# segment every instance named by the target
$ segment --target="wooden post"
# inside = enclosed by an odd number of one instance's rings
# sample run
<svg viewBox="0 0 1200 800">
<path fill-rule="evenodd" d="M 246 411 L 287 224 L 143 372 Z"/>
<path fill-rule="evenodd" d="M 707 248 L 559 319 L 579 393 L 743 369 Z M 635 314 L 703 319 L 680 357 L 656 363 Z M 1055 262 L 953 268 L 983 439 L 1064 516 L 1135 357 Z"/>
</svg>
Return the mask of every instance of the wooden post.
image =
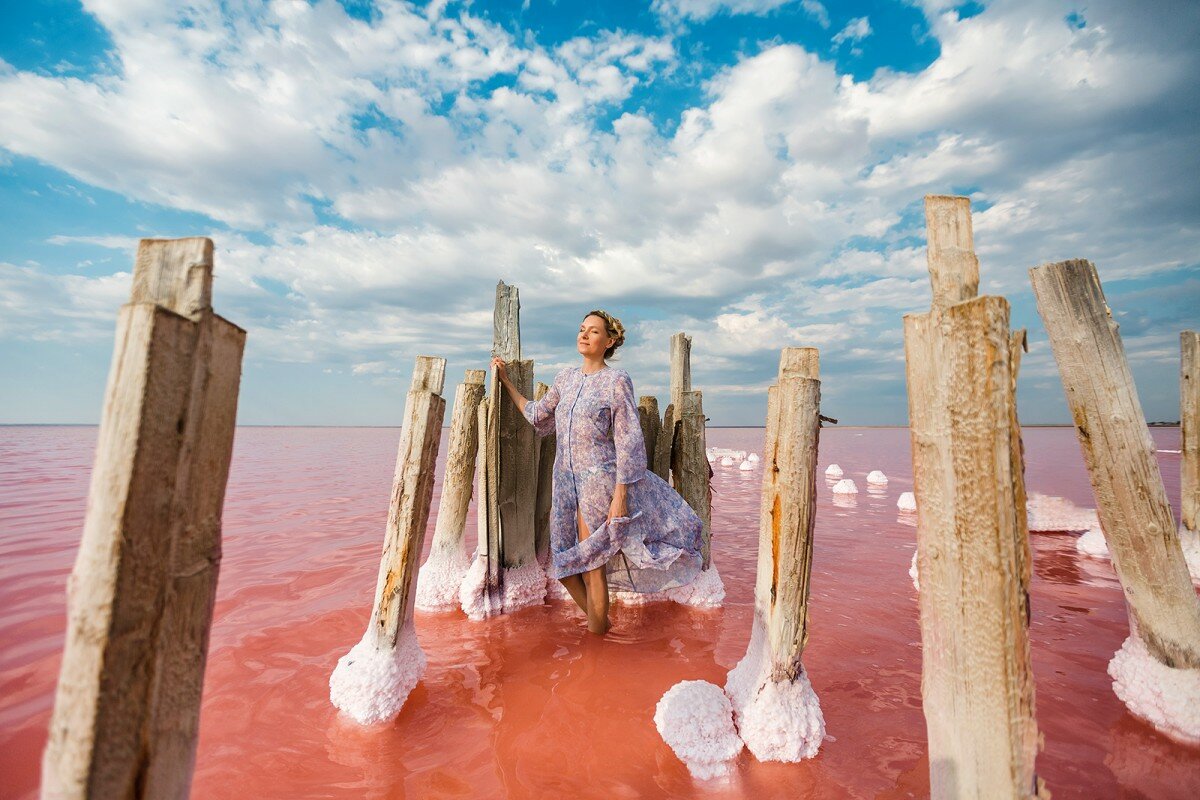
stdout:
<svg viewBox="0 0 1200 800">
<path fill-rule="evenodd" d="M 698 391 L 684 391 L 681 396 L 681 417 L 679 422 L 674 462 L 672 468 L 676 489 L 687 503 L 703 521 L 702 546 L 703 568 L 707 569 L 710 564 L 711 513 L 709 491 L 709 465 L 706 455 L 705 420 L 702 405 L 702 393 Z"/>
<path fill-rule="evenodd" d="M 664 411 L 662 424 L 659 428 L 654 447 L 654 458 L 652 471 L 662 479 L 669 482 L 674 441 L 674 433 L 677 421 L 676 407 L 673 403 L 669 403 Z"/>
<path fill-rule="evenodd" d="M 549 525 L 552 501 L 553 473 L 556 450 L 556 434 L 551 434 L 540 438 L 538 448 L 535 523 L 535 552 L 539 563 L 546 564 L 549 554 Z M 535 400 L 541 400 L 549 390 L 549 385 L 538 382 L 535 391 Z"/>
<path fill-rule="evenodd" d="M 795 680 L 801 670 L 801 659 L 807 636 L 807 614 L 813 546 L 813 524 L 815 519 L 820 395 L 818 352 L 815 348 L 786 348 L 782 351 L 777 383 L 768 389 L 768 411 L 760 512 L 760 528 L 755 598 L 765 623 L 773 680 Z"/>
<path fill-rule="evenodd" d="M 691 380 L 690 357 L 692 338 L 681 331 L 671 336 L 670 345 L 670 401 L 678 411 L 681 407 L 681 398 L 683 393 L 692 390 Z"/>
<path fill-rule="evenodd" d="M 221 552 L 221 515 L 232 451 L 245 331 L 212 312 L 211 304 L 213 245 L 208 238 L 140 241 L 130 302 L 120 309 L 80 547 L 67 589 L 67 635 L 42 769 L 42 797 L 136 797 L 187 796 L 193 771 L 201 694 Z"/>
<path fill-rule="evenodd" d="M 1042 265 L 1030 270 L 1036 300 L 1064 386 L 1098 507 L 1101 527 L 1139 635 L 1154 658 L 1169 667 L 1200 668 L 1200 608 L 1191 583 L 1152 444 L 1116 324 L 1107 305 L 1094 264 L 1083 259 Z"/>
<path fill-rule="evenodd" d="M 929 196 L 925 199 L 932 294 L 931 313 L 905 315 L 906 370 L 915 495 L 918 507 L 918 551 L 923 664 L 922 691 L 929 747 L 932 798 L 1038 797 L 1044 789 L 1034 770 L 1038 744 L 1028 632 L 1029 549 L 1025 523 L 1024 488 L 1014 394 L 1015 380 L 1007 301 L 1001 297 L 974 297 L 979 282 L 967 198 Z"/>
<path fill-rule="evenodd" d="M 1181 516 L 1183 528 L 1193 533 L 1200 533 L 1200 334 L 1195 331 L 1183 331 L 1181 335 L 1180 405 L 1181 411 Z"/>
<path fill-rule="evenodd" d="M 639 419 L 642 429 L 646 452 L 646 462 L 652 470 L 655 464 L 655 454 L 657 442 L 662 423 L 659 415 L 657 398 L 653 396 L 641 396 L 639 400 Z"/>
<path fill-rule="evenodd" d="M 476 468 L 479 438 L 477 427 L 479 406 L 484 394 L 485 370 L 467 370 L 464 382 L 458 386 L 453 407 L 447 455 L 434 536 L 429 556 L 419 573 L 416 604 L 418 609 L 434 611 L 456 608 L 459 602 L 459 588 L 468 563 L 463 541 L 466 517 L 469 507 Z"/>
<path fill-rule="evenodd" d="M 444 386 L 445 358 L 418 356 L 406 402 L 405 415 L 398 452 L 383 551 L 377 583 L 370 628 L 375 631 L 375 645 L 378 650 L 394 650 L 401 630 L 412 622 L 415 588 L 415 565 L 421 554 L 432 497 L 432 491 L 441 430 L 445 412 L 445 400 L 440 396 Z"/>
</svg>

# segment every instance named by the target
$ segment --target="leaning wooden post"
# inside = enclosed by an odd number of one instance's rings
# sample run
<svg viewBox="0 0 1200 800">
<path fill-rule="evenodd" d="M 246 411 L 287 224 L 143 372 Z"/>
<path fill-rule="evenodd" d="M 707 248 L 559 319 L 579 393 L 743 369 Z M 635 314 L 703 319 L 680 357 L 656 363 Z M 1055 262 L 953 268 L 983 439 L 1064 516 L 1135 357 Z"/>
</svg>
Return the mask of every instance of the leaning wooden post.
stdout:
<svg viewBox="0 0 1200 800">
<path fill-rule="evenodd" d="M 918 552 L 923 663 L 922 692 L 929 747 L 932 798 L 1020 798 L 1044 796 L 1034 768 L 1038 745 L 1028 631 L 1029 550 L 1025 521 L 1023 476 L 1015 404 L 1009 305 L 1003 297 L 975 297 L 979 279 L 967 197 L 928 196 L 925 200 L 932 299 L 931 312 L 904 316 L 908 400 L 915 494 L 918 509 Z"/>
<path fill-rule="evenodd" d="M 445 611 L 459 608 L 459 593 L 463 578 L 470 563 L 463 539 L 466 518 L 471 498 L 478 451 L 478 409 L 484 393 L 485 370 L 467 370 L 464 382 L 457 387 L 452 413 L 447 455 L 434 537 L 428 558 L 419 571 L 415 604 L 419 611 Z"/>
<path fill-rule="evenodd" d="M 1181 517 L 1183 529 L 1194 535 L 1200 534 L 1200 334 L 1195 331 L 1183 331 L 1181 336 L 1180 406 L 1181 410 Z"/>
<path fill-rule="evenodd" d="M 778 382 L 769 388 L 755 599 L 751 639 L 746 655 L 729 674 L 725 687 L 734 709 L 739 734 L 758 760 L 797 761 L 815 755 L 824 736 L 824 717 L 801 660 L 807 637 L 807 606 L 811 573 L 815 513 L 820 390 L 815 348 L 787 348 L 782 352 Z"/>
<path fill-rule="evenodd" d="M 67 587 L 67 633 L 47 744 L 43 755 L 41 793 L 44 798 L 187 796 L 194 766 L 202 687 L 221 553 L 221 516 L 232 451 L 245 331 L 212 312 L 213 243 L 205 237 L 173 240 L 142 240 L 137 253 L 130 302 L 120 308 L 79 551 Z"/>
<path fill-rule="evenodd" d="M 332 704 L 363 725 L 393 720 L 425 670 L 426 658 L 417 640 L 413 617 L 416 583 L 416 564 L 421 554 L 430 509 L 435 469 L 445 405 L 441 394 L 444 385 L 445 359 L 418 355 L 407 398 L 372 613 L 363 639 L 339 660 L 330 679 L 330 697 Z"/>
<path fill-rule="evenodd" d="M 656 471 L 664 480 L 668 480 L 669 471 L 678 458 L 674 452 L 682 418 L 682 398 L 684 393 L 692 390 L 691 380 L 690 357 L 692 338 L 679 331 L 670 338 L 670 399 L 656 446 Z M 679 490 L 678 478 L 669 481 Z"/>
<path fill-rule="evenodd" d="M 709 465 L 706 455 L 705 420 L 702 404 L 702 393 L 698 391 L 685 391 L 680 395 L 681 408 L 672 469 L 676 488 L 687 503 L 703 522 L 702 545 L 703 568 L 708 569 L 710 562 L 711 514 L 709 488 Z"/>
<path fill-rule="evenodd" d="M 642 429 L 646 452 L 646 461 L 653 471 L 656 447 L 662 423 L 659 413 L 657 397 L 647 395 L 639 397 L 639 421 Z"/>
<path fill-rule="evenodd" d="M 535 520 L 535 551 L 538 561 L 545 567 L 549 558 L 549 527 L 552 499 L 553 475 L 556 447 L 556 434 L 550 434 L 539 439 L 538 448 Z M 537 382 L 535 390 L 534 400 L 541 400 L 551 387 L 543 382 Z"/>
<path fill-rule="evenodd" d="M 545 573 L 536 556 L 537 463 L 539 448 L 536 432 L 512 402 L 493 369 L 489 396 L 482 416 L 480 453 L 485 463 L 477 502 L 480 535 L 478 555 L 459 591 L 463 612 L 475 620 L 541 603 L 545 595 Z M 505 360 L 507 375 L 525 398 L 533 393 L 533 361 L 520 359 L 519 295 L 517 288 L 501 282 L 497 283 L 492 354 Z"/>
</svg>

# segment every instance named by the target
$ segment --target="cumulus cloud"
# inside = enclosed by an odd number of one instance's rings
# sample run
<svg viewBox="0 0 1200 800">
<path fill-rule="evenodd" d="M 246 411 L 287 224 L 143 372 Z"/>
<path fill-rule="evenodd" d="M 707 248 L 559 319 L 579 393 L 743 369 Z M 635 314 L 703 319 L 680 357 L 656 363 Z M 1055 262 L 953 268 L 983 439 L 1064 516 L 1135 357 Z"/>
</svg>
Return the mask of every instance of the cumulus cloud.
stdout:
<svg viewBox="0 0 1200 800">
<path fill-rule="evenodd" d="M 862 41 L 872 33 L 868 17 L 864 17 L 866 16 L 853 19 L 846 24 L 846 26 L 833 36 L 832 41 L 835 47 L 847 42 L 854 43 Z"/>
</svg>

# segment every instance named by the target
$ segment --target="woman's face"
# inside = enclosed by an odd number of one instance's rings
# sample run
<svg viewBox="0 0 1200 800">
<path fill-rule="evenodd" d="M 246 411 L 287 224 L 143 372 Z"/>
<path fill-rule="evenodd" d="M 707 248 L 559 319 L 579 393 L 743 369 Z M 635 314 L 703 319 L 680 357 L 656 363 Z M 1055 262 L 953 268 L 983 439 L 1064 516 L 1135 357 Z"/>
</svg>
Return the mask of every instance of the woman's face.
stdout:
<svg viewBox="0 0 1200 800">
<path fill-rule="evenodd" d="M 578 350 L 582 355 L 601 358 L 605 352 L 616 340 L 607 334 L 606 321 L 597 315 L 590 315 L 584 319 L 580 325 L 577 341 Z"/>
</svg>

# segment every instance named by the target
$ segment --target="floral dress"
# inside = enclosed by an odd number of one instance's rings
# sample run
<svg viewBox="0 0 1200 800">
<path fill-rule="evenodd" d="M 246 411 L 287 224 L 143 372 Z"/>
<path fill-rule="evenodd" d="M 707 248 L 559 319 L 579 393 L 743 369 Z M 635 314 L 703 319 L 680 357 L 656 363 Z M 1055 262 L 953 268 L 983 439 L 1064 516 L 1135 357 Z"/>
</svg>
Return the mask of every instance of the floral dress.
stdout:
<svg viewBox="0 0 1200 800">
<path fill-rule="evenodd" d="M 609 366 L 589 375 L 577 367 L 562 369 L 541 401 L 528 401 L 522 410 L 539 435 L 557 434 L 550 521 L 551 577 L 557 579 L 605 565 L 610 587 L 641 592 L 655 592 L 692 582 L 702 567 L 701 542 L 703 522 L 672 487 L 647 468 L 645 447 L 631 378 L 625 370 Z M 615 483 L 627 484 L 626 499 L 627 516 L 607 520 Z M 591 533 L 581 541 L 578 537 L 577 508 Z"/>
</svg>

